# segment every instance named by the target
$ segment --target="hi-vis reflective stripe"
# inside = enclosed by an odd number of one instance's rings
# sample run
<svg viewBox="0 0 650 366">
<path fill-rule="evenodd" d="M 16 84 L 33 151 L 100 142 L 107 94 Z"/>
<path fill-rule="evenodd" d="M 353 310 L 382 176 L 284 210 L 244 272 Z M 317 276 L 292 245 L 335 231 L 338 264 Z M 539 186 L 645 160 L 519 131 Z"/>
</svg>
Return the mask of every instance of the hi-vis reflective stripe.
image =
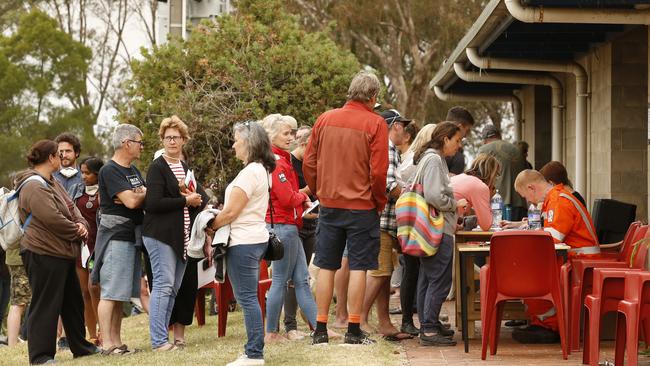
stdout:
<svg viewBox="0 0 650 366">
<path fill-rule="evenodd" d="M 543 229 L 543 230 L 550 233 L 554 238 L 560 241 L 563 241 L 565 237 L 565 234 L 562 233 L 554 228 L 548 227 L 547 227 Z"/>
<path fill-rule="evenodd" d="M 564 193 L 560 193 L 560 196 L 565 198 L 572 202 L 580 214 L 585 224 L 595 243 L 598 243 L 598 239 L 593 230 L 592 227 L 591 221 L 589 220 L 587 215 L 583 209 L 583 207 L 572 195 L 568 195 Z"/>
</svg>

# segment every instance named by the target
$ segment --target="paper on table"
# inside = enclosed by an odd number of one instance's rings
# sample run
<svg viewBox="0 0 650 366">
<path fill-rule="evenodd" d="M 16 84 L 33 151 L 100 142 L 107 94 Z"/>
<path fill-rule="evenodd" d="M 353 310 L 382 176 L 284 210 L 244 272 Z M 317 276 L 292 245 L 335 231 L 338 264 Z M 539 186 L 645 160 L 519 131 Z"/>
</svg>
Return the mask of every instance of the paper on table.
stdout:
<svg viewBox="0 0 650 366">
<path fill-rule="evenodd" d="M 197 263 L 197 271 L 198 287 L 199 289 L 204 286 L 210 283 L 214 282 L 215 279 L 216 269 L 214 265 L 207 267 L 207 257 Z"/>
<path fill-rule="evenodd" d="M 319 200 L 316 200 L 312 202 L 312 206 L 303 212 L 302 217 L 303 217 L 307 214 L 311 213 L 314 210 L 319 206 Z"/>
</svg>

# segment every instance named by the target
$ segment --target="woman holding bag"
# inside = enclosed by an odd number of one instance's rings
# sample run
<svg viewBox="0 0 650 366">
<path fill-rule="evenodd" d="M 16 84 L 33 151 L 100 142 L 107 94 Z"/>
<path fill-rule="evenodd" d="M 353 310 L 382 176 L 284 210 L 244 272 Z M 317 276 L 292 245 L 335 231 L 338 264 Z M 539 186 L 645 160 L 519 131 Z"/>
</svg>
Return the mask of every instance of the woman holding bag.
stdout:
<svg viewBox="0 0 650 366">
<path fill-rule="evenodd" d="M 282 259 L 273 262 L 272 266 L 273 270 L 272 282 L 267 301 L 267 322 L 266 326 L 267 334 L 265 340 L 269 342 L 287 340 L 279 333 L 279 326 L 280 314 L 284 303 L 288 280 L 293 283 L 298 304 L 305 314 L 308 322 L 314 327 L 316 326 L 316 304 L 309 285 L 309 275 L 306 262 L 304 249 L 299 236 L 299 230 L 302 226 L 302 217 L 303 209 L 310 207 L 310 197 L 298 189 L 298 178 L 292 166 L 289 151 L 293 143 L 292 126 L 296 123 L 292 116 L 271 115 L 263 120 L 263 125 L 269 136 L 276 161 L 276 169 L 272 172 L 271 197 L 271 206 L 267 214 L 266 222 L 270 225 L 273 218 L 274 230 L 284 246 L 284 255 Z"/>
<path fill-rule="evenodd" d="M 244 348 L 244 354 L 226 366 L 253 365 L 264 365 L 263 351 L 264 347 L 264 335 L 262 315 L 257 296 L 257 290 L 259 278 L 260 263 L 268 247 L 269 235 L 265 221 L 265 216 L 268 208 L 270 173 L 275 169 L 276 163 L 267 134 L 259 124 L 253 121 L 234 124 L 234 147 L 236 158 L 244 163 L 244 167 L 226 189 L 224 208 L 211 223 L 211 229 L 215 231 L 226 225 L 230 225 L 230 237 L 226 257 L 227 273 L 232 285 L 235 298 L 242 307 L 248 340 Z"/>
<path fill-rule="evenodd" d="M 458 126 L 450 122 L 443 122 L 436 125 L 430 140 L 414 153 L 414 162 L 421 172 L 417 178 L 421 180 L 424 196 L 428 204 L 444 217 L 443 235 L 436 254 L 428 257 L 420 257 L 420 271 L 419 275 L 417 307 L 420 320 L 420 344 L 426 346 L 455 346 L 457 342 L 452 339 L 453 331 L 445 328 L 439 319 L 440 310 L 450 289 L 452 281 L 453 236 L 456 228 L 456 213 L 457 207 L 464 207 L 468 203 L 463 199 L 456 202 L 451 188 L 448 169 L 444 158 L 454 156 L 461 146 L 462 134 Z"/>
</svg>

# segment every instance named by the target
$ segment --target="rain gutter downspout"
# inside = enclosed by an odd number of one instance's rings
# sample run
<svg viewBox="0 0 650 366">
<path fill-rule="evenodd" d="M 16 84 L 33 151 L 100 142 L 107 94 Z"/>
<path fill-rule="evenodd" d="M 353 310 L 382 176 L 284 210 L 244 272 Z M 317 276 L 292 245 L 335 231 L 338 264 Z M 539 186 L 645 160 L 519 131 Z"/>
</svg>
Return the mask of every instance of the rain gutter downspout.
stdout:
<svg viewBox="0 0 650 366">
<path fill-rule="evenodd" d="M 461 63 L 454 63 L 454 70 L 459 78 L 467 82 L 500 83 L 515 84 L 538 85 L 550 86 L 552 93 L 552 160 L 561 161 L 562 135 L 562 96 L 563 92 L 561 82 L 556 78 L 548 74 L 534 75 L 522 73 L 512 73 L 506 74 L 495 72 L 491 73 L 470 71 L 465 70 Z M 515 134 L 515 140 L 521 140 L 521 127 L 516 125 Z"/>
<path fill-rule="evenodd" d="M 498 69 L 532 71 L 542 71 L 551 72 L 570 73 L 574 75 L 576 79 L 576 126 L 575 130 L 576 134 L 576 164 L 575 189 L 580 192 L 587 192 L 586 187 L 586 173 L 587 151 L 586 147 L 587 135 L 587 100 L 588 96 L 587 87 L 587 74 L 585 70 L 581 65 L 574 61 L 558 61 L 492 58 L 480 56 L 475 48 L 467 48 L 466 53 L 471 63 L 482 69 Z"/>
<path fill-rule="evenodd" d="M 440 86 L 436 85 L 433 88 L 437 98 L 443 101 L 454 101 L 477 102 L 491 101 L 502 102 L 509 102 L 513 105 L 515 125 L 520 125 L 522 120 L 522 103 L 520 99 L 513 94 L 467 93 L 452 93 L 444 92 Z"/>
<path fill-rule="evenodd" d="M 515 18 L 526 23 L 571 23 L 594 24 L 623 24 L 646 25 L 650 24 L 650 10 L 644 9 L 629 9 L 603 8 L 597 9 L 591 8 L 556 8 L 525 6 L 521 0 L 504 0 L 506 6 L 511 15 Z"/>
</svg>

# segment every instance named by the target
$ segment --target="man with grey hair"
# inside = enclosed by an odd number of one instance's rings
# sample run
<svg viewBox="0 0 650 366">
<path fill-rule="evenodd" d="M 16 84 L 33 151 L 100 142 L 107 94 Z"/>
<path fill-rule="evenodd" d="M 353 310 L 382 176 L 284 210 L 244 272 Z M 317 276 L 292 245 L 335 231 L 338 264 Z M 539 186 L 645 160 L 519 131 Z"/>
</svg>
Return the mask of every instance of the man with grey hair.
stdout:
<svg viewBox="0 0 650 366">
<path fill-rule="evenodd" d="M 343 107 L 325 112 L 316 120 L 303 161 L 303 173 L 310 190 L 319 198 L 321 205 L 314 263 L 321 269 L 318 276 L 316 293 L 317 307 L 317 326 L 313 336 L 313 344 L 328 343 L 327 324 L 330 304 L 332 297 L 335 272 L 341 267 L 342 256 L 347 244 L 350 273 L 348 292 L 348 330 L 345 336 L 345 344 L 368 344 L 375 343 L 359 328 L 365 289 L 366 271 L 378 268 L 380 216 L 387 202 L 386 183 L 388 164 L 388 128 L 383 118 L 372 111 L 380 89 L 379 78 L 370 72 L 362 71 L 353 78 L 348 91 L 347 102 Z"/>
<path fill-rule="evenodd" d="M 125 354 L 132 352 L 121 340 L 122 302 L 128 302 L 133 297 L 139 297 L 141 264 L 140 258 L 141 238 L 141 226 L 143 219 L 143 207 L 146 191 L 144 180 L 140 172 L 132 163 L 139 158 L 144 147 L 142 130 L 130 124 L 123 124 L 116 127 L 112 137 L 112 145 L 115 150 L 113 157 L 101 168 L 98 178 L 99 184 L 101 219 L 98 228 L 95 251 L 95 260 L 91 278 L 93 283 L 99 283 L 101 291 L 98 315 L 103 341 L 104 355 Z"/>
</svg>

